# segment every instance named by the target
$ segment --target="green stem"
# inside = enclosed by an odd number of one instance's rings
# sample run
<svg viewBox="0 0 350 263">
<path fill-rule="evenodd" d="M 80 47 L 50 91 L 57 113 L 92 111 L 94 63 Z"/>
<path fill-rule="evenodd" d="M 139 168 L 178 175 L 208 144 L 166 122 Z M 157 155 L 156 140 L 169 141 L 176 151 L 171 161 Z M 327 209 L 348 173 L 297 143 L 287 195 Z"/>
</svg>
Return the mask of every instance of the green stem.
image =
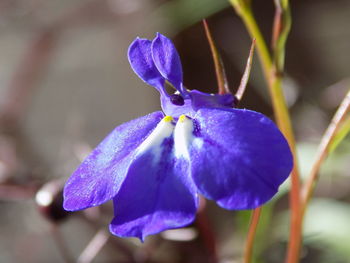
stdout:
<svg viewBox="0 0 350 263">
<path fill-rule="evenodd" d="M 255 39 L 256 43 L 256 47 L 261 64 L 265 79 L 269 88 L 269 92 L 271 97 L 273 109 L 275 114 L 276 121 L 281 130 L 284 134 L 288 140 L 291 148 L 294 152 L 295 146 L 295 141 L 290 120 L 289 113 L 282 89 L 282 74 L 279 74 L 272 62 L 270 54 L 265 41 L 253 15 L 251 8 L 248 4 L 243 4 L 238 8 L 236 5 L 238 1 L 230 0 L 233 5 L 235 9 L 242 19 L 252 39 Z"/>
<path fill-rule="evenodd" d="M 256 22 L 255 18 L 254 18 L 250 7 L 246 6 L 243 6 L 238 13 L 241 17 L 252 39 L 255 39 L 256 43 L 256 47 L 258 52 L 259 58 L 261 62 L 264 75 L 266 80 L 267 80 L 268 82 L 271 77 L 272 62 L 271 58 L 269 54 L 269 51 L 265 43 L 265 41 Z"/>
<path fill-rule="evenodd" d="M 276 121 L 278 126 L 287 139 L 294 157 L 297 155 L 296 154 L 295 141 L 289 113 L 282 89 L 283 69 L 284 52 L 286 39 L 289 32 L 291 23 L 287 24 L 289 26 L 284 30 L 282 35 L 275 36 L 282 39 L 282 41 L 277 41 L 280 45 L 276 50 L 279 54 L 279 59 L 273 61 L 265 41 L 254 17 L 251 8 L 250 2 L 243 0 L 230 0 L 232 5 L 244 23 L 251 37 L 256 40 L 256 46 L 262 67 L 263 73 L 268 86 Z M 300 213 L 300 185 L 297 161 L 295 157 L 294 159 L 294 167 L 291 174 L 291 188 L 290 195 L 291 217 L 290 242 L 289 241 L 287 260 L 288 263 L 298 263 L 301 240 L 301 230 L 302 230 Z M 284 1 L 284 11 L 290 12 L 289 11 L 288 1 Z M 288 13 L 286 18 L 291 20 L 290 13 Z"/>
</svg>

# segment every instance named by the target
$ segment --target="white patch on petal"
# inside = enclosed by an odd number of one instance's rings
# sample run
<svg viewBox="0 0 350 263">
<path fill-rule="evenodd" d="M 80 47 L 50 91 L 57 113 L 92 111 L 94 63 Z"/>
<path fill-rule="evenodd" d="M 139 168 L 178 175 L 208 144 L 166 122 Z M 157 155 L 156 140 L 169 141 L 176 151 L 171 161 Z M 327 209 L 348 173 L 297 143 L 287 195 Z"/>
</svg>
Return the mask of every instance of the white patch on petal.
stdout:
<svg viewBox="0 0 350 263">
<path fill-rule="evenodd" d="M 153 152 L 155 159 L 154 158 L 155 161 L 159 160 L 161 153 L 161 147 L 160 147 L 164 140 L 165 139 L 171 136 L 174 130 L 174 124 L 172 123 L 173 119 L 171 116 L 165 116 L 152 132 L 140 146 L 138 147 L 136 155 L 140 155 L 144 153 L 149 150 Z"/>
<path fill-rule="evenodd" d="M 177 158 L 182 157 L 188 160 L 189 160 L 189 153 L 188 149 L 190 144 L 192 143 L 194 139 L 193 132 L 194 128 L 193 121 L 189 118 L 184 115 L 181 115 L 176 125 L 174 133 L 174 141 L 175 155 Z"/>
<path fill-rule="evenodd" d="M 201 149 L 203 145 L 203 139 L 197 138 L 196 137 L 193 141 L 194 148 L 195 146 L 197 149 Z"/>
</svg>

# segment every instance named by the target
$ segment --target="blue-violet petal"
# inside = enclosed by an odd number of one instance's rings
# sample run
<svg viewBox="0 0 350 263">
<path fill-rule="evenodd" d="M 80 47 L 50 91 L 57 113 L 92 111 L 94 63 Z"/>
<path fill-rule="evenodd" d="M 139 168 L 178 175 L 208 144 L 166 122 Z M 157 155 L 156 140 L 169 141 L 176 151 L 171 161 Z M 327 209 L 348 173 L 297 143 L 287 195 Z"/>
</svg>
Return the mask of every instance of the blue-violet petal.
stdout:
<svg viewBox="0 0 350 263">
<path fill-rule="evenodd" d="M 194 219 L 198 204 L 197 191 L 189 172 L 189 164 L 187 160 L 175 158 L 173 149 L 174 143 L 172 134 L 167 136 L 161 142 L 148 144 L 141 152 L 132 164 L 129 169 L 127 177 L 121 189 L 114 199 L 114 211 L 115 216 L 110 225 L 110 231 L 114 234 L 121 237 L 138 237 L 143 241 L 147 235 L 155 234 L 168 229 L 182 227 L 191 223 Z"/>
<path fill-rule="evenodd" d="M 193 178 L 200 192 L 206 197 L 214 200 L 222 207 L 228 209 L 253 209 L 263 204 L 269 200 L 277 193 L 279 185 L 289 176 L 293 166 L 293 159 L 287 141 L 272 121 L 262 114 L 250 110 L 230 109 L 200 109 L 195 118 L 197 125 L 197 136 L 201 139 L 201 143 L 197 143 L 191 147 L 191 167 Z"/>
<path fill-rule="evenodd" d="M 154 87 L 163 95 L 165 91 L 164 86 L 165 81 L 161 74 L 160 74 L 153 61 L 151 50 L 151 46 L 152 42 L 146 39 L 136 38 L 129 47 L 128 54 L 129 63 L 136 74 L 145 82 L 150 85 Z"/>
<path fill-rule="evenodd" d="M 178 53 L 175 47 L 170 39 L 159 33 L 158 32 L 156 37 L 152 43 L 152 54 L 153 60 L 157 68 L 161 75 L 171 83 L 181 94 L 181 95 L 186 96 L 187 92 L 182 85 L 183 80 L 182 77 L 182 68 L 180 58 Z"/>
<path fill-rule="evenodd" d="M 125 178 L 130 165 L 133 160 L 136 148 L 147 138 L 150 133 L 164 116 L 162 112 L 155 112 L 146 116 L 130 121 L 119 126 L 114 129 L 93 151 L 84 161 L 71 176 L 64 187 L 64 208 L 69 211 L 73 211 L 99 205 L 113 198 L 118 192 Z"/>
</svg>

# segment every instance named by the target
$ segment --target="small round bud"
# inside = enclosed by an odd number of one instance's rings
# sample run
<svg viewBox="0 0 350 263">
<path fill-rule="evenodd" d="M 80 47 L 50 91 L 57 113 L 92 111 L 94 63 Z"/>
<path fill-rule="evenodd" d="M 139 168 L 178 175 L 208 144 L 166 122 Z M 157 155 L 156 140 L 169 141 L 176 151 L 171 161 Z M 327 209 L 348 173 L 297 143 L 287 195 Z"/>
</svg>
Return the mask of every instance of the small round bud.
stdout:
<svg viewBox="0 0 350 263">
<path fill-rule="evenodd" d="M 59 221 L 65 218 L 69 213 L 63 209 L 63 198 L 62 194 L 63 190 L 62 191 L 63 186 L 60 181 L 55 180 L 49 182 L 42 186 L 43 187 L 36 192 L 35 200 L 38 206 L 40 212 L 48 219 L 55 222 Z"/>
</svg>

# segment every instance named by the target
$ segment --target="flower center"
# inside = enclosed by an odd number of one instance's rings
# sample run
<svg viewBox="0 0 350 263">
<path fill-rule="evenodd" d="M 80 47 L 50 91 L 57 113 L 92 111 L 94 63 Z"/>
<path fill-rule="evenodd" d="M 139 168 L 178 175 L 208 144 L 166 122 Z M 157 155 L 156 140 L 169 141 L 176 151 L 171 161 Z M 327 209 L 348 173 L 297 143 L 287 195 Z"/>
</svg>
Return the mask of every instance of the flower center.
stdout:
<svg viewBox="0 0 350 263">
<path fill-rule="evenodd" d="M 155 161 L 159 159 L 161 154 L 161 146 L 163 142 L 166 138 L 169 138 L 172 134 L 174 130 L 173 118 L 170 116 L 165 116 L 151 133 L 147 138 L 138 148 L 137 154 L 142 154 L 150 150 L 153 151 L 155 157 Z"/>
<path fill-rule="evenodd" d="M 189 159 L 189 146 L 190 144 L 194 139 L 193 133 L 194 127 L 192 119 L 191 119 L 185 115 L 181 115 L 179 118 L 174 131 L 174 137 L 175 155 L 177 158 L 182 157 L 186 159 Z"/>
</svg>

